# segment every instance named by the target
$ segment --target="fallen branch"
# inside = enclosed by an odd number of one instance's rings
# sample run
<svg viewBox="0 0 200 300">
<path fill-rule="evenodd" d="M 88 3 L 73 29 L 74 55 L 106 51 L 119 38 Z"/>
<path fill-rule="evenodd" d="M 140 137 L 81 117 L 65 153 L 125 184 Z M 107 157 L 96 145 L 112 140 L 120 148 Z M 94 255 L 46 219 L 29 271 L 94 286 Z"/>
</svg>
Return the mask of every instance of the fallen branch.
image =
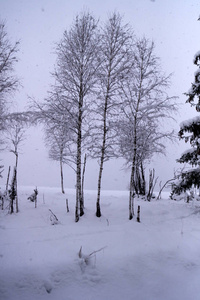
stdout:
<svg viewBox="0 0 200 300">
<path fill-rule="evenodd" d="M 159 200 L 161 198 L 161 194 L 166 185 L 170 182 L 175 180 L 175 178 L 173 178 L 168 180 L 167 180 L 163 186 L 161 188 L 156 199 L 157 200 Z"/>
<path fill-rule="evenodd" d="M 82 246 L 81 246 L 78 254 L 79 258 L 83 260 L 86 265 L 90 264 L 89 263 L 90 258 L 95 254 L 98 252 L 99 252 L 105 249 L 107 246 L 101 248 L 92 252 L 88 255 L 84 255 L 82 252 Z"/>
<path fill-rule="evenodd" d="M 48 210 L 51 212 L 50 219 L 52 225 L 55 225 L 59 223 L 59 221 L 57 217 L 52 211 L 51 209 Z"/>
<path fill-rule="evenodd" d="M 89 254 L 89 256 L 93 256 L 92 255 L 105 249 L 107 246 L 103 247 L 98 250 L 94 251 L 93 252 Z"/>
</svg>

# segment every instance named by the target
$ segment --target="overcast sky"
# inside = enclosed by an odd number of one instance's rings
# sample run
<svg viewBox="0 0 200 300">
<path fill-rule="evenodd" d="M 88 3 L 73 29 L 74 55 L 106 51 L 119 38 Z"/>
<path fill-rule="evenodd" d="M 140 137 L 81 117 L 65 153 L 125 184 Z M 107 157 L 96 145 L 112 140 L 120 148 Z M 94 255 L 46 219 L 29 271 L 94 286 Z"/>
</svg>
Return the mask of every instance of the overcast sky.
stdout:
<svg viewBox="0 0 200 300">
<path fill-rule="evenodd" d="M 196 69 L 193 63 L 194 54 L 200 49 L 200 21 L 196 21 L 200 14 L 200 0 L 109 0 L 105 1 L 97 0 L 0 0 L 0 18 L 6 21 L 7 31 L 11 41 L 20 40 L 19 62 L 16 66 L 16 73 L 21 79 L 23 87 L 15 96 L 14 101 L 16 109 L 20 111 L 26 108 L 29 96 L 33 97 L 39 101 L 43 101 L 52 80 L 50 73 L 54 68 L 56 58 L 54 54 L 55 43 L 59 42 L 65 29 L 69 28 L 76 14 L 84 10 L 88 10 L 101 20 L 105 20 L 110 12 L 117 11 L 124 16 L 125 22 L 130 23 L 137 36 L 145 36 L 155 42 L 157 56 L 161 58 L 162 69 L 168 74 L 173 72 L 172 84 L 168 95 L 179 96 L 179 101 L 182 105 L 177 116 L 177 124 L 170 124 L 178 131 L 180 122 L 194 116 L 195 112 L 185 103 L 186 97 L 182 94 L 189 89 Z M 27 139 L 24 143 L 19 160 L 19 184 L 30 185 L 59 186 L 59 164 L 48 160 L 48 153 L 42 141 L 42 128 L 31 128 L 27 133 Z M 186 148 L 183 141 L 177 144 L 167 146 L 167 156 L 154 158 L 154 164 L 158 176 L 163 182 L 173 176 L 173 169 L 180 167 L 174 162 Z M 105 164 L 103 176 L 103 189 L 126 189 L 129 181 L 129 172 L 120 171 L 123 162 L 113 161 Z M 98 165 L 94 162 L 88 162 L 86 178 L 86 188 L 93 189 L 97 188 Z M 4 178 L 1 183 L 5 183 L 8 166 L 13 164 L 13 153 L 1 154 L 5 167 Z M 74 187 L 75 179 L 74 173 L 65 167 L 65 187 Z"/>
</svg>

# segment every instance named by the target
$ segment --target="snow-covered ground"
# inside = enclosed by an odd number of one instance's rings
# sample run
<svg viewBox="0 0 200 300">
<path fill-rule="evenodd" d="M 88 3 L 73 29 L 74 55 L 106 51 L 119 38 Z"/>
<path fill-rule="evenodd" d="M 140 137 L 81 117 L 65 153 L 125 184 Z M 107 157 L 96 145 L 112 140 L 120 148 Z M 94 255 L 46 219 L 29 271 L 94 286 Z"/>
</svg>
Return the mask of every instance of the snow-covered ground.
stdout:
<svg viewBox="0 0 200 300">
<path fill-rule="evenodd" d="M 141 223 L 137 223 L 135 218 L 129 222 L 128 217 L 128 192 L 111 191 L 102 193 L 101 207 L 103 216 L 99 219 L 95 217 L 95 208 L 96 192 L 86 190 L 85 197 L 85 214 L 78 223 L 74 223 L 75 192 L 71 190 L 66 190 L 66 195 L 62 195 L 58 189 L 52 188 L 39 188 L 38 207 L 34 208 L 34 203 L 27 200 L 33 189 L 28 187 L 19 189 L 19 203 L 20 213 L 8 216 L 5 211 L 0 211 L 0 299 L 27 300 L 53 299 L 64 300 L 173 300 L 199 300 L 200 294 L 200 202 L 194 202 L 174 201 L 167 199 L 167 194 L 163 194 L 164 199 L 150 202 L 139 200 L 135 201 L 135 210 L 139 204 L 141 208 Z M 58 217 L 59 224 L 51 225 L 49 208 Z M 66 196 L 69 200 L 69 214 L 66 210 Z M 78 255 L 82 245 L 82 258 Z M 98 251 L 87 257 L 91 252 Z"/>
</svg>

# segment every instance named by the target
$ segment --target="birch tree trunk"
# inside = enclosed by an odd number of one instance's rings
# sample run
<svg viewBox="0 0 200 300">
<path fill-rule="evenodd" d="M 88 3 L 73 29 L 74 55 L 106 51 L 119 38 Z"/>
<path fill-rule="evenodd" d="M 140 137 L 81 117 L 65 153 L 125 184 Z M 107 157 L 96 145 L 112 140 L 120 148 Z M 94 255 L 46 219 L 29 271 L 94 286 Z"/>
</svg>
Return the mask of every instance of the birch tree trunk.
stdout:
<svg viewBox="0 0 200 300">
<path fill-rule="evenodd" d="M 131 174 L 130 183 L 129 200 L 129 220 L 131 220 L 133 218 L 134 214 L 134 205 L 135 189 L 135 171 L 136 155 L 136 146 L 135 144 L 134 146 L 134 150 L 132 163 Z M 135 143 L 136 145 L 136 136 L 135 138 Z"/>
<path fill-rule="evenodd" d="M 84 160 L 83 168 L 82 177 L 82 184 L 81 189 L 82 193 L 81 198 L 82 196 L 83 209 L 84 207 L 84 181 L 85 175 L 86 163 L 86 159 L 87 157 L 85 153 Z"/>
<path fill-rule="evenodd" d="M 132 164 L 131 175 L 130 183 L 129 192 L 129 219 L 130 221 L 133 217 L 134 213 L 134 190 L 133 186 L 134 178 L 134 164 Z"/>
<path fill-rule="evenodd" d="M 75 221 L 78 222 L 79 220 L 79 209 L 80 211 L 80 216 L 84 214 L 83 209 L 81 212 L 81 134 L 81 110 L 79 110 L 79 123 L 77 139 L 77 157 L 76 182 L 76 206 L 75 217 Z"/>
<path fill-rule="evenodd" d="M 101 151 L 100 165 L 98 181 L 98 190 L 96 206 L 96 215 L 97 217 L 101 217 L 100 201 L 101 185 L 102 176 L 103 168 L 105 153 L 106 140 L 107 128 L 106 119 L 107 121 L 107 106 L 108 100 L 109 86 L 109 82 L 108 84 L 107 91 L 107 95 L 106 97 L 104 110 L 103 125 L 103 139 Z"/>
<path fill-rule="evenodd" d="M 10 198 L 10 214 L 14 213 L 14 202 L 16 198 L 16 167 L 14 167 L 13 176 L 11 185 L 11 189 L 9 194 Z"/>
<path fill-rule="evenodd" d="M 60 157 L 60 168 L 61 182 L 61 190 L 64 195 L 65 193 L 64 189 L 63 174 L 63 168 L 62 157 Z"/>
<path fill-rule="evenodd" d="M 8 191 L 8 187 L 10 175 L 10 171 L 11 167 L 9 166 L 7 178 L 6 187 L 6 194 Z"/>
<path fill-rule="evenodd" d="M 146 193 L 146 186 L 145 173 L 143 165 L 143 162 L 141 162 L 141 166 L 140 167 L 141 171 L 142 185 L 142 195 L 145 195 Z"/>
<path fill-rule="evenodd" d="M 16 169 L 15 174 L 15 183 L 16 197 L 16 213 L 20 212 L 19 211 L 18 198 L 17 180 L 17 175 L 18 161 L 18 154 L 17 149 L 15 155 L 16 153 L 16 162 L 15 171 Z"/>
<path fill-rule="evenodd" d="M 84 205 L 82 197 L 82 182 L 81 178 L 82 178 L 81 174 L 82 160 L 81 158 L 82 154 L 82 130 L 83 116 L 82 112 L 83 108 L 83 77 L 83 69 L 81 72 L 80 85 L 79 104 L 79 109 L 78 126 L 78 130 L 77 149 L 77 175 L 78 197 L 80 204 L 80 216 L 83 216 L 84 214 Z"/>
<path fill-rule="evenodd" d="M 135 187 L 135 176 L 137 157 L 137 132 L 138 114 L 140 102 L 140 98 L 141 82 L 140 83 L 139 94 L 136 105 L 134 116 L 134 130 L 133 149 L 133 155 L 131 173 L 130 185 L 129 202 L 129 219 L 130 221 L 133 217 L 134 213 L 134 205 Z"/>
</svg>

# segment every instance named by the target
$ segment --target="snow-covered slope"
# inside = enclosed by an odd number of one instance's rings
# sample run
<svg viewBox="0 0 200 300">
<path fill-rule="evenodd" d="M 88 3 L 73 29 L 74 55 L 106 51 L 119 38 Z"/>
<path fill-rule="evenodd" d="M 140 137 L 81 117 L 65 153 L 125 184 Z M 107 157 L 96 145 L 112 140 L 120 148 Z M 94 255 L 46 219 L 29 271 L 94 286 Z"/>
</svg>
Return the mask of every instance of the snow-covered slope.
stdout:
<svg viewBox="0 0 200 300">
<path fill-rule="evenodd" d="M 39 188 L 38 203 L 37 209 L 27 198 L 32 192 L 32 188 L 19 188 L 19 203 L 20 213 L 6 216 L 5 211 L 0 212 L 0 299 L 27 300 L 49 299 L 68 300 L 155 300 L 198 300 L 200 293 L 200 204 L 196 202 L 186 203 L 182 201 L 175 202 L 167 198 L 149 203 L 142 200 L 135 201 L 135 209 L 139 204 L 141 208 L 141 223 L 137 223 L 135 219 L 128 221 L 128 192 L 102 192 L 102 212 L 103 216 L 99 219 L 95 217 L 95 207 L 96 193 L 91 191 L 85 192 L 85 214 L 78 223 L 74 223 L 75 194 L 73 190 L 67 190 L 66 195 L 62 195 L 58 189 L 48 188 Z M 49 208 L 58 217 L 59 224 L 51 225 Z M 66 213 L 66 197 L 68 198 L 70 212 Z M 81 258 L 78 254 L 82 245 Z"/>
</svg>

